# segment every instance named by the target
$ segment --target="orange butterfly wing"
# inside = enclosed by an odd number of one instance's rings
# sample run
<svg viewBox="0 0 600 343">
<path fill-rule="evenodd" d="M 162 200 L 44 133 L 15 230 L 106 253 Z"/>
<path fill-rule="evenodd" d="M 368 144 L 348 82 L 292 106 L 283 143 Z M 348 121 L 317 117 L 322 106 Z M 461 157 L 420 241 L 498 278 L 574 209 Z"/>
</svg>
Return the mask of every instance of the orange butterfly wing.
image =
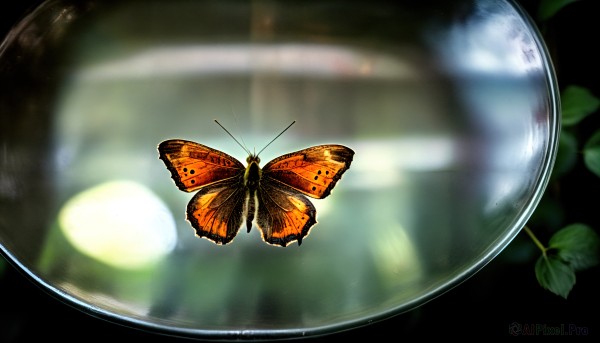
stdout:
<svg viewBox="0 0 600 343">
<path fill-rule="evenodd" d="M 247 193 L 243 186 L 243 177 L 236 179 L 229 179 L 211 184 L 205 187 L 201 188 L 188 204 L 187 209 L 187 219 L 195 229 L 197 236 L 206 238 L 218 244 L 227 244 L 236 236 L 242 224 L 246 205 Z"/>
<path fill-rule="evenodd" d="M 171 174 L 173 179 L 180 190 L 190 192 L 197 190 L 203 186 L 225 179 L 241 175 L 243 175 L 245 169 L 244 165 L 234 158 L 229 155 L 217 150 L 194 142 L 183 140 L 168 140 L 159 144 L 158 148 L 159 154 L 159 158 L 164 162 Z"/>
<path fill-rule="evenodd" d="M 276 180 L 289 186 L 310 197 L 321 199 L 327 197 L 344 172 L 349 168 L 353 159 L 354 151 L 342 145 L 320 145 L 283 155 L 267 163 L 263 169 L 263 179 L 268 178 Z"/>
<path fill-rule="evenodd" d="M 293 241 L 297 241 L 299 246 L 302 242 L 302 239 L 308 234 L 310 229 L 316 222 L 316 211 L 313 205 L 305 196 L 293 189 L 281 184 L 277 184 L 263 181 L 257 195 L 258 206 L 257 225 L 261 231 L 263 240 L 268 243 L 275 245 L 286 246 Z"/>
<path fill-rule="evenodd" d="M 350 167 L 354 153 L 351 149 L 340 145 L 320 145 L 281 156 L 267 163 L 263 169 L 261 181 L 257 196 L 258 206 L 257 225 L 261 229 L 263 238 L 267 243 L 284 246 L 294 241 L 298 241 L 299 246 L 316 221 L 316 211 L 313 205 L 303 194 L 316 198 L 323 198 L 327 197 L 344 172 Z"/>
<path fill-rule="evenodd" d="M 199 190 L 197 194 L 191 199 L 187 207 L 187 217 L 199 237 L 204 237 L 218 244 L 227 244 L 235 237 L 242 223 L 245 203 L 247 198 L 243 179 L 245 168 L 238 160 L 222 152 L 194 142 L 182 140 L 167 140 L 158 145 L 159 157 L 166 165 L 179 189 L 188 192 Z"/>
</svg>

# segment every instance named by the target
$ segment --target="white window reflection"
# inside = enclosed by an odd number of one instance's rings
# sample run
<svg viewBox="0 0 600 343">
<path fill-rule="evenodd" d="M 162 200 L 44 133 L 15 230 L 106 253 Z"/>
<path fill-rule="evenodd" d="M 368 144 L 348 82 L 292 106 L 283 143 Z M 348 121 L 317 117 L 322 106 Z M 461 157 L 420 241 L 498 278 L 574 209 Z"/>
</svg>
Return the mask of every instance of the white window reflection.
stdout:
<svg viewBox="0 0 600 343">
<path fill-rule="evenodd" d="M 143 185 L 129 181 L 111 181 L 88 189 L 72 197 L 62 208 L 59 215 L 59 225 L 70 243 L 78 250 L 84 254 L 114 267 L 126 269 L 136 269 L 150 266 L 159 261 L 174 248 L 176 241 L 176 231 L 174 219 L 166 205 L 155 195 Z"/>
</svg>

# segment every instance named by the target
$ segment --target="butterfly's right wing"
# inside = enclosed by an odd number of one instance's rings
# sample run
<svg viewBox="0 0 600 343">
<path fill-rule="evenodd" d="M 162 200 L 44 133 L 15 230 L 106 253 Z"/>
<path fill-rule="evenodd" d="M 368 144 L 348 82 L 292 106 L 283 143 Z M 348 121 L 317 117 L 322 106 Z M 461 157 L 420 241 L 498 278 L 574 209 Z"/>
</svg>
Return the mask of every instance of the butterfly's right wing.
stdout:
<svg viewBox="0 0 600 343">
<path fill-rule="evenodd" d="M 278 182 L 267 177 L 261 180 L 261 185 L 258 189 L 256 198 L 258 203 L 257 224 L 262 233 L 262 237 L 265 242 L 274 245 L 286 246 L 296 240 L 300 246 L 302 239 L 308 234 L 311 228 L 316 222 L 316 211 L 313 204 L 301 193 L 290 187 L 283 185 Z"/>
<path fill-rule="evenodd" d="M 243 175 L 245 168 L 243 164 L 231 156 L 215 149 L 190 141 L 176 139 L 164 141 L 158 145 L 159 156 L 171 173 L 173 179 L 180 190 L 188 192 L 194 191 L 206 185 L 222 180 L 238 176 Z"/>
<path fill-rule="evenodd" d="M 246 190 L 243 186 L 243 176 L 217 182 L 201 188 L 190 201 L 187 208 L 187 218 L 196 231 L 197 236 L 206 238 L 218 244 L 227 244 L 234 238 L 242 225 L 247 195 Z"/>
<path fill-rule="evenodd" d="M 350 166 L 353 159 L 354 151 L 345 146 L 332 144 L 315 146 L 291 153 L 283 155 L 271 161 L 265 165 L 262 172 L 263 178 L 268 177 L 289 186 L 302 193 L 311 197 L 321 199 L 328 196 L 342 175 Z"/>
</svg>

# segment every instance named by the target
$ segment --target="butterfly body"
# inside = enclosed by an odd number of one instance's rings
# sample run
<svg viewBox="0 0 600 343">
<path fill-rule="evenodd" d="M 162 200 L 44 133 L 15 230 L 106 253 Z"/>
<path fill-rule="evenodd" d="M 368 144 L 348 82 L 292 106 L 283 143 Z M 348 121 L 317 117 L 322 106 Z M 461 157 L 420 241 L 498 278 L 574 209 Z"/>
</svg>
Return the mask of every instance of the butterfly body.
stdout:
<svg viewBox="0 0 600 343">
<path fill-rule="evenodd" d="M 178 188 L 187 192 L 198 191 L 187 205 L 187 218 L 196 231 L 196 235 L 206 238 L 218 244 L 226 244 L 232 241 L 245 221 L 249 233 L 254 220 L 261 231 L 263 240 L 269 244 L 285 246 L 294 241 L 300 244 L 316 221 L 316 210 L 306 196 L 321 199 L 329 195 L 332 189 L 345 171 L 350 167 L 354 153 L 351 149 L 341 145 L 320 145 L 283 155 L 274 159 L 261 168 L 258 155 L 250 154 L 246 160 L 247 166 L 225 153 L 198 143 L 176 139 L 162 142 L 158 147 L 159 157 L 165 164 Z"/>
</svg>

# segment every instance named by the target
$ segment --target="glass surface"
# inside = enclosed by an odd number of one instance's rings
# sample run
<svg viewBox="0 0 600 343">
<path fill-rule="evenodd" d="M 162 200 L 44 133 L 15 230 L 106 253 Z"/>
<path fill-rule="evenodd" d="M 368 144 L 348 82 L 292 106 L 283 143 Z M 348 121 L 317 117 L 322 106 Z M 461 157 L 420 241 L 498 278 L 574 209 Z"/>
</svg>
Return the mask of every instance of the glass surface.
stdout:
<svg viewBox="0 0 600 343">
<path fill-rule="evenodd" d="M 412 309 L 451 288 L 483 267 L 511 241 L 533 212 L 547 183 L 556 151 L 559 124 L 558 97 L 552 67 L 537 29 L 514 2 L 497 0 L 405 2 L 305 1 L 301 2 L 177 1 L 47 1 L 12 29 L 0 47 L 0 247 L 3 254 L 49 292 L 87 312 L 117 322 L 176 335 L 223 339 L 285 338 L 323 334 L 361 325 Z M 157 145 L 167 138 L 187 139 L 213 147 L 245 161 L 246 152 L 213 122 L 217 119 L 251 150 L 259 151 L 289 123 L 297 122 L 261 154 L 262 164 L 282 154 L 323 143 L 345 144 L 356 152 L 353 163 L 328 198 L 314 201 L 318 223 L 300 246 L 276 247 L 264 244 L 256 227 L 248 234 L 243 228 L 231 244 L 222 247 L 196 236 L 184 213 L 192 194 L 179 191 L 158 156 Z"/>
</svg>

